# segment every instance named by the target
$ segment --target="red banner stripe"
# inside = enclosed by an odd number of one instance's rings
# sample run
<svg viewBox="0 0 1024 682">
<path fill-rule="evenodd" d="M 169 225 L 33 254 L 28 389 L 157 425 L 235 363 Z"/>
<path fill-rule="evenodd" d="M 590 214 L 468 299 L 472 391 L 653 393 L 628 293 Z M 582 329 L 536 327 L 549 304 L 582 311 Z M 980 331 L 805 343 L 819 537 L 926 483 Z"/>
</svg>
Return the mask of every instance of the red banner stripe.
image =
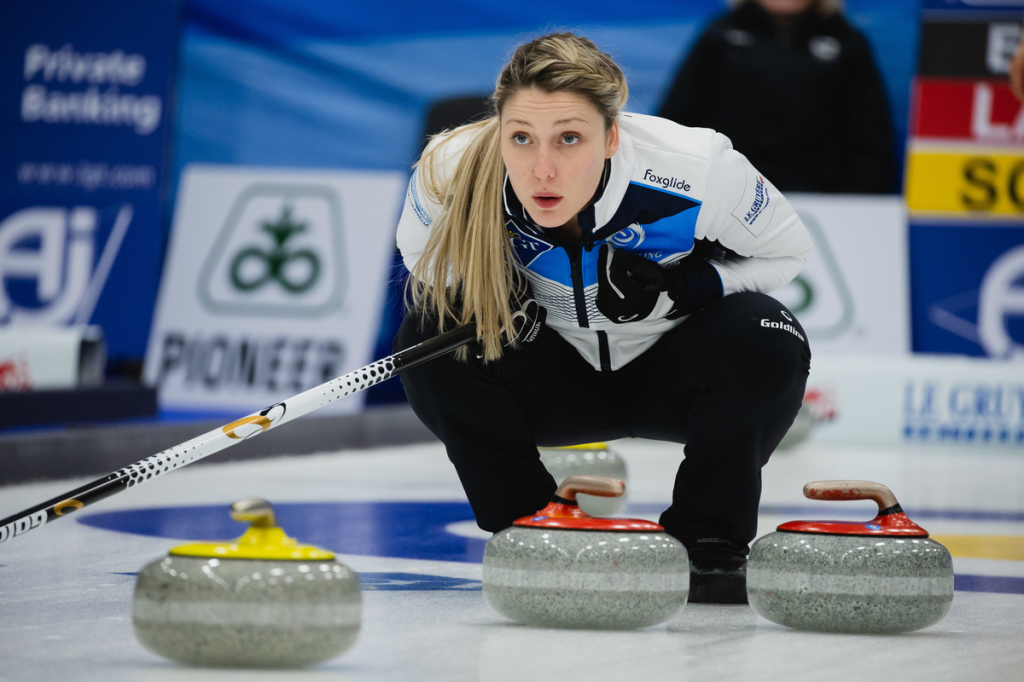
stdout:
<svg viewBox="0 0 1024 682">
<path fill-rule="evenodd" d="M 971 139 L 981 142 L 1024 143 L 1024 105 L 1015 99 L 1006 81 L 918 78 L 915 83 L 915 103 L 911 124 L 911 134 L 916 137 Z"/>
</svg>

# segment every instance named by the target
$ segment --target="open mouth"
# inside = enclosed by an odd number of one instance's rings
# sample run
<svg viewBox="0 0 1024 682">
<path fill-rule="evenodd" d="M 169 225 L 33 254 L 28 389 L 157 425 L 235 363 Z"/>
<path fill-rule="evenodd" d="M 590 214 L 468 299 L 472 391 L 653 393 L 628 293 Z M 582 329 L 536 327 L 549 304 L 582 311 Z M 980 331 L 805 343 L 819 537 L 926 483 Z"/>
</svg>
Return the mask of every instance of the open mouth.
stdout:
<svg viewBox="0 0 1024 682">
<path fill-rule="evenodd" d="M 554 207 L 562 200 L 562 196 L 552 195 L 545 195 L 534 195 L 533 199 L 538 206 L 543 209 L 549 209 Z"/>
</svg>

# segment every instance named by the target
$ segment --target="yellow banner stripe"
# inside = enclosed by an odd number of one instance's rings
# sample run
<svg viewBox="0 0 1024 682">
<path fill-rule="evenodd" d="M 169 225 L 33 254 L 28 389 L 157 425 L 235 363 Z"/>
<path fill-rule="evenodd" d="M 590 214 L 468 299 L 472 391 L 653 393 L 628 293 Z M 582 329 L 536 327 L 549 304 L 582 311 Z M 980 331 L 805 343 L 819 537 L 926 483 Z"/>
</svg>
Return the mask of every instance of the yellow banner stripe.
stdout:
<svg viewBox="0 0 1024 682">
<path fill-rule="evenodd" d="M 1024 148 L 1009 150 L 978 149 L 948 150 L 935 150 L 911 148 L 907 161 L 905 196 L 910 211 L 931 211 L 1001 216 L 1024 217 Z"/>
<path fill-rule="evenodd" d="M 946 547 L 953 556 L 969 558 L 974 558 L 1019 561 L 1024 561 L 1024 536 L 972 535 L 932 535 L 932 539 Z"/>
</svg>

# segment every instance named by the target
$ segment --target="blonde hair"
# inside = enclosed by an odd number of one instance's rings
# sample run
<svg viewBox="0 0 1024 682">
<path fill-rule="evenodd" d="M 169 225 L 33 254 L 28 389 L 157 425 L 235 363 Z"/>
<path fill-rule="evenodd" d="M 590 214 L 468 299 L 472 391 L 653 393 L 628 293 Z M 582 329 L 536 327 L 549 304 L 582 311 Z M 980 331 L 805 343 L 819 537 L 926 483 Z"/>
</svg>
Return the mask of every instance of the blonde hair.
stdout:
<svg viewBox="0 0 1024 682">
<path fill-rule="evenodd" d="M 450 324 L 476 322 L 485 362 L 499 358 L 502 352 L 502 334 L 511 337 L 512 321 L 511 298 L 523 295 L 526 281 L 517 275 L 517 261 L 506 231 L 502 191 L 506 173 L 500 147 L 500 117 L 505 103 L 519 91 L 533 86 L 546 93 L 565 92 L 577 94 L 589 100 L 601 114 L 609 131 L 628 99 L 628 87 L 622 72 L 609 55 L 602 52 L 589 40 L 568 32 L 545 35 L 519 47 L 499 74 L 491 100 L 492 114 L 489 118 L 437 135 L 416 164 L 428 196 L 443 206 L 443 214 L 433 225 L 423 254 L 415 266 L 408 284 L 411 305 L 436 319 L 441 331 Z M 463 136 L 470 136 L 451 176 L 444 180 L 438 171 L 448 156 L 447 146 Z M 465 347 L 459 351 L 459 357 L 465 358 Z"/>
</svg>

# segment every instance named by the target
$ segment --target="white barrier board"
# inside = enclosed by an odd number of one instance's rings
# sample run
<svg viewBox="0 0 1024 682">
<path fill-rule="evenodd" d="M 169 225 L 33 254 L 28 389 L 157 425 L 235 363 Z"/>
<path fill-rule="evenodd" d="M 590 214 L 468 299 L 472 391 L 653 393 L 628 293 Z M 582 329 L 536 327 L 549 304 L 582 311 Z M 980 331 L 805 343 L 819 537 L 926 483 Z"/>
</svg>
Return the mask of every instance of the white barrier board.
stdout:
<svg viewBox="0 0 1024 682">
<path fill-rule="evenodd" d="M 1024 363 L 954 356 L 924 356 L 881 358 L 849 356 L 813 359 L 807 390 L 819 420 L 812 429 L 810 439 L 824 442 L 883 445 L 913 444 L 973 446 L 1014 449 L 1024 454 Z"/>
<path fill-rule="evenodd" d="M 182 172 L 170 243 L 145 362 L 144 380 L 158 387 L 161 407 L 168 410 L 249 412 L 281 400 L 370 363 L 379 329 L 398 215 L 408 176 L 394 172 L 297 170 L 195 165 Z M 362 394 L 335 403 L 324 410 L 355 412 L 362 408 Z"/>
<path fill-rule="evenodd" d="M 814 250 L 805 268 L 793 282 L 772 294 L 794 312 L 804 328 L 814 356 L 847 353 L 889 355 L 907 354 L 911 351 L 910 331 L 906 212 L 902 197 L 835 195 L 787 194 L 788 198 L 806 225 L 814 241 Z"/>
<path fill-rule="evenodd" d="M 102 329 L 97 326 L 16 325 L 0 328 L 0 392 L 38 390 L 69 390 L 85 385 L 97 385 L 103 382 L 106 359 L 106 349 Z"/>
</svg>

